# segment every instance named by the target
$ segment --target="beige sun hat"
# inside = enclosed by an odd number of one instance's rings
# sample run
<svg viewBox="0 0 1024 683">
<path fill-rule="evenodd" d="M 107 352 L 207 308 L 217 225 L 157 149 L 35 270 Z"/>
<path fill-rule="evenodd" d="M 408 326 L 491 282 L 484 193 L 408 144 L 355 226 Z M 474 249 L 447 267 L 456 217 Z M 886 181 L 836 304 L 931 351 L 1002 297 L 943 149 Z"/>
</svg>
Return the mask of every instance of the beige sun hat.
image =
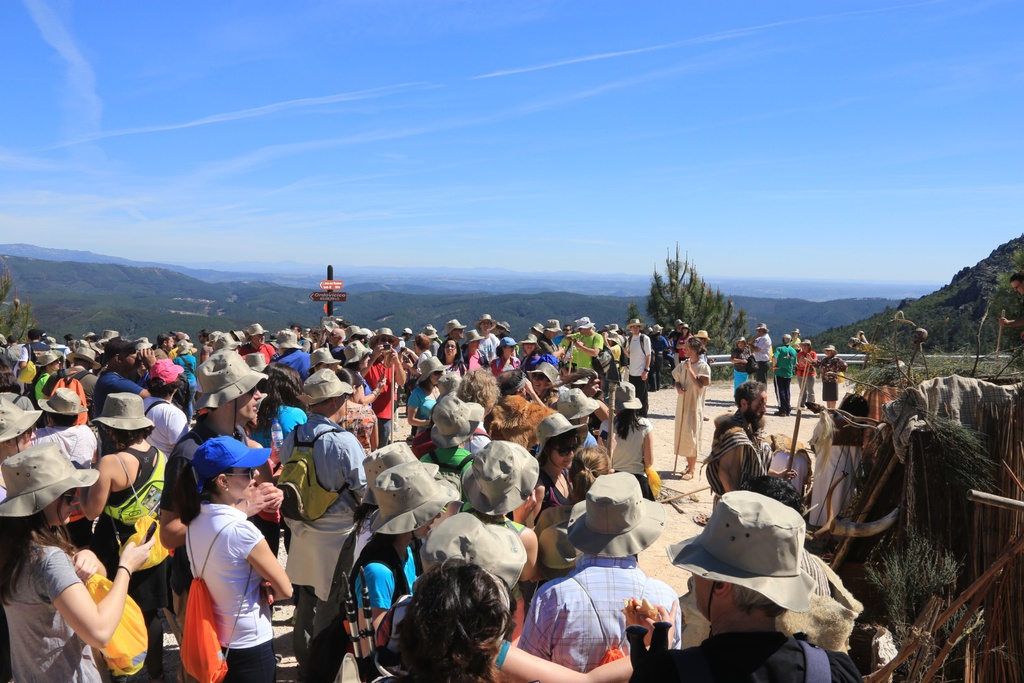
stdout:
<svg viewBox="0 0 1024 683">
<path fill-rule="evenodd" d="M 420 365 L 419 368 L 422 377 L 430 375 L 436 372 L 444 372 L 447 368 L 441 360 L 434 356 L 427 357 Z"/>
<path fill-rule="evenodd" d="M 216 351 L 234 351 L 242 344 L 227 333 L 222 333 L 214 339 L 213 348 Z"/>
<path fill-rule="evenodd" d="M 757 324 L 759 325 L 754 329 L 758 330 L 762 330 L 768 331 L 768 328 L 766 324 L 762 322 L 762 323 Z"/>
<path fill-rule="evenodd" d="M 431 522 L 450 502 L 459 500 L 459 493 L 443 482 L 436 480 L 424 463 L 417 461 L 400 464 L 386 470 L 373 481 L 374 494 L 379 510 L 371 524 L 371 531 L 375 533 L 398 534 L 411 532 Z"/>
<path fill-rule="evenodd" d="M 303 398 L 309 406 L 315 405 L 331 398 L 353 393 L 353 387 L 340 379 L 332 369 L 324 369 L 316 372 L 304 381 L 303 388 Z"/>
<path fill-rule="evenodd" d="M 461 376 L 453 372 L 444 374 L 438 381 L 439 397 L 443 397 L 455 393 L 458 389 L 462 380 Z"/>
<path fill-rule="evenodd" d="M 630 382 L 622 382 L 616 389 L 615 396 L 615 400 L 618 407 L 629 409 L 637 409 L 642 408 L 642 401 L 637 398 L 635 388 Z"/>
<path fill-rule="evenodd" d="M 448 321 L 445 325 L 444 331 L 446 336 L 450 335 L 453 330 L 464 330 L 467 326 L 461 323 L 457 319 L 453 319 Z"/>
<path fill-rule="evenodd" d="M 537 338 L 532 332 L 528 334 L 523 339 L 517 342 L 519 345 L 523 345 L 528 344 L 535 345 L 539 342 Z"/>
<path fill-rule="evenodd" d="M 586 553 L 602 557 L 621 558 L 636 554 L 652 545 L 661 535 L 665 526 L 666 513 L 663 505 L 643 498 L 639 483 L 634 475 L 623 472 L 618 472 L 598 477 L 588 492 L 586 501 L 574 505 L 568 525 L 568 538 L 576 548 Z"/>
<path fill-rule="evenodd" d="M 538 541 L 538 567 L 543 577 L 549 580 L 564 577 L 574 568 L 581 553 L 573 545 L 568 537 L 568 522 L 572 512 L 572 506 L 559 506 L 546 509 L 538 516 L 534 531 Z"/>
<path fill-rule="evenodd" d="M 266 379 L 267 375 L 253 370 L 240 355 L 232 351 L 218 351 L 211 355 L 209 359 L 200 365 L 196 371 L 197 379 L 203 393 L 196 405 L 197 409 L 206 408 L 215 409 L 251 391 L 262 379 Z"/>
<path fill-rule="evenodd" d="M 495 324 L 495 321 L 490 314 L 483 314 L 478 320 L 476 324 L 478 327 L 482 323 L 487 322 L 493 325 Z"/>
<path fill-rule="evenodd" d="M 361 342 L 357 340 L 347 344 L 344 349 L 345 360 L 346 364 L 358 362 L 370 355 L 372 352 Z"/>
<path fill-rule="evenodd" d="M 586 436 L 587 425 L 573 425 L 560 411 L 546 416 L 537 426 L 538 453 L 542 453 L 548 440 L 556 436 L 573 431 L 579 431 L 581 440 Z"/>
<path fill-rule="evenodd" d="M 247 366 L 257 372 L 261 372 L 265 370 L 268 364 L 263 353 L 257 352 L 246 354 L 245 359 Z"/>
<path fill-rule="evenodd" d="M 101 415 L 93 419 L 94 423 L 102 424 L 115 429 L 124 430 L 136 430 L 154 426 L 154 423 L 145 414 L 143 399 L 137 394 L 126 392 L 111 393 L 106 397 Z"/>
<path fill-rule="evenodd" d="M 668 557 L 673 564 L 708 580 L 744 586 L 764 596 L 781 607 L 796 612 L 807 612 L 810 608 L 810 598 L 815 586 L 815 580 L 799 566 L 806 527 L 799 514 L 782 503 L 753 492 L 735 491 L 726 494 L 720 499 L 701 534 L 668 547 Z"/>
<path fill-rule="evenodd" d="M 630 319 L 626 326 L 627 328 L 631 328 L 635 327 L 642 328 L 643 324 L 639 319 L 635 318 Z"/>
<path fill-rule="evenodd" d="M 833 345 L 829 344 L 824 347 L 822 350 L 826 352 L 831 351 L 835 352 L 837 348 Z"/>
<path fill-rule="evenodd" d="M 417 460 L 410 446 L 404 440 L 386 446 L 370 453 L 362 462 L 365 478 L 368 484 L 364 490 L 362 498 L 362 503 L 376 505 L 372 484 L 381 473 L 390 468 L 408 462 L 416 462 Z M 431 472 L 431 477 L 435 474 L 438 466 L 430 463 L 423 463 Z"/>
<path fill-rule="evenodd" d="M 55 390 L 52 396 L 48 399 L 40 399 L 38 402 L 41 409 L 47 412 L 64 415 L 77 415 L 87 411 L 87 407 L 82 404 L 80 398 L 76 392 L 67 388 L 62 387 Z"/>
<path fill-rule="evenodd" d="M 360 336 L 365 336 L 363 329 L 359 325 L 351 324 L 346 329 L 346 339 L 349 340 L 355 337 Z"/>
<path fill-rule="evenodd" d="M 548 319 L 544 327 L 544 331 L 561 332 L 562 328 L 559 319 Z"/>
<path fill-rule="evenodd" d="M 485 338 L 475 329 L 470 329 L 464 334 L 463 341 L 467 344 L 481 341 Z"/>
<path fill-rule="evenodd" d="M 540 374 L 547 378 L 553 385 L 558 381 L 558 371 L 554 366 L 546 362 L 540 362 L 533 369 L 528 372 L 528 374 Z"/>
<path fill-rule="evenodd" d="M 66 357 L 72 362 L 77 361 L 81 361 L 87 366 L 94 370 L 100 367 L 100 363 L 96 360 L 97 356 L 94 350 L 89 346 L 82 344 L 73 352 Z"/>
<path fill-rule="evenodd" d="M 538 462 L 524 447 L 509 441 L 492 441 L 475 454 L 471 467 L 462 474 L 463 495 L 473 508 L 480 513 L 491 515 L 504 515 L 518 508 L 532 493 L 538 481 L 540 469 Z"/>
<path fill-rule="evenodd" d="M 429 338 L 434 340 L 438 339 L 438 334 L 436 329 L 433 325 L 427 324 L 422 328 L 422 333 Z"/>
<path fill-rule="evenodd" d="M 600 405 L 597 401 L 586 396 L 581 389 L 573 387 L 561 393 L 557 403 L 557 409 L 559 413 L 569 420 L 578 419 L 592 414 Z"/>
<path fill-rule="evenodd" d="M 470 402 L 464 402 L 454 394 L 450 394 L 438 400 L 431 414 L 433 425 L 430 432 L 433 443 L 442 448 L 459 446 L 470 439 L 479 425 L 483 422 L 485 411 L 482 405 Z"/>
<path fill-rule="evenodd" d="M 42 368 L 60 360 L 61 356 L 57 352 L 51 350 L 35 353 L 35 364 L 38 368 Z"/>
<path fill-rule="evenodd" d="M 265 335 L 266 333 L 265 329 L 258 323 L 253 323 L 246 328 L 245 333 L 247 337 L 251 337 L 257 335 Z"/>
<path fill-rule="evenodd" d="M 707 331 L 702 329 L 692 336 L 705 341 L 709 341 L 710 337 Z"/>
<path fill-rule="evenodd" d="M 521 575 L 527 559 L 526 549 L 517 533 L 503 526 L 486 524 L 472 514 L 464 512 L 445 520 L 431 531 L 424 544 L 420 554 L 426 571 L 450 559 L 459 559 L 481 567 L 504 581 L 507 586 L 515 586 Z"/>
<path fill-rule="evenodd" d="M 276 347 L 279 349 L 301 349 L 302 345 L 299 343 L 297 334 L 292 330 L 288 329 L 280 331 L 276 338 Z"/>
<path fill-rule="evenodd" d="M 177 350 L 177 354 L 178 356 L 194 354 L 195 348 L 188 339 L 183 339 L 178 341 L 175 347 Z"/>
<path fill-rule="evenodd" d="M 341 361 L 337 359 L 331 354 L 331 350 L 325 347 L 314 350 L 310 355 L 310 367 L 314 367 L 319 364 L 335 365 L 339 365 Z"/>
<path fill-rule="evenodd" d="M 0 398 L 0 442 L 4 442 L 19 436 L 31 428 L 42 414 L 40 410 L 25 410 L 6 399 Z"/>
<path fill-rule="evenodd" d="M 0 517 L 26 517 L 37 513 L 69 490 L 93 485 L 99 477 L 99 470 L 75 468 L 56 443 L 49 442 L 33 446 L 5 460 L 0 467 L 6 490 L 6 497 L 0 504 Z"/>
<path fill-rule="evenodd" d="M 120 336 L 119 331 L 110 329 L 106 329 L 102 331 L 101 337 L 101 341 L 108 341 L 112 339 L 116 338 Z"/>
</svg>

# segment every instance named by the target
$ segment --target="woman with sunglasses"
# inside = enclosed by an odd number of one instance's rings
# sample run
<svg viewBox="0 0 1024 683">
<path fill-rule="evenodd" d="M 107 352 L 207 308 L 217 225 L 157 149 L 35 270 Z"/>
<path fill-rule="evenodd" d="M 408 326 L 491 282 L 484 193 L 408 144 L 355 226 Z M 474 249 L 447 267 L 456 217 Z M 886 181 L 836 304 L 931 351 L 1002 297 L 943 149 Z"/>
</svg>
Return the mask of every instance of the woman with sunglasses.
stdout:
<svg viewBox="0 0 1024 683">
<path fill-rule="evenodd" d="M 99 478 L 94 485 L 83 490 L 82 510 L 88 520 L 98 519 L 90 546 L 105 567 L 108 577 L 117 569 L 120 548 L 136 531 L 135 522 L 148 515 L 159 516 L 157 511 L 163 488 L 166 456 L 147 441 L 154 430 L 154 422 L 145 416 L 143 399 L 134 393 L 112 393 L 105 400 L 102 414 L 93 420 L 100 430 L 103 442 L 109 445 L 111 452 L 100 459 L 98 465 Z M 163 627 L 158 614 L 168 605 L 167 582 L 168 562 L 163 561 L 155 566 L 135 571 L 130 580 L 128 592 L 138 605 L 147 625 L 149 654 L 146 659 L 146 668 L 150 679 L 162 678 Z"/>
<path fill-rule="evenodd" d="M 407 404 L 407 419 L 411 427 L 414 436 L 431 424 L 430 415 L 440 395 L 438 383 L 445 371 L 445 367 L 441 361 L 435 357 L 428 357 L 419 367 L 420 375 L 415 387 L 408 397 Z"/>
<path fill-rule="evenodd" d="M 458 341 L 454 339 L 446 339 L 439 348 L 438 356 L 442 363 L 449 368 L 449 372 L 463 376 L 468 370 L 460 352 Z"/>
<path fill-rule="evenodd" d="M 98 683 L 101 679 L 92 648 L 104 648 L 113 636 L 123 613 L 131 577 L 149 556 L 154 540 L 138 547 L 128 542 L 113 573 L 108 576 L 113 585 L 100 603 L 95 603 L 82 581 L 104 568 L 93 560 L 92 566 L 77 556 L 61 527 L 68 521 L 77 488 L 93 486 L 100 474 L 95 470 L 76 470 L 55 443 L 45 443 L 25 450 L 2 463 L 2 475 L 6 485 L 6 497 L 0 504 L 0 596 L 9 624 L 13 676 L 15 680 L 41 680 Z"/>
<path fill-rule="evenodd" d="M 184 550 L 188 555 L 194 575 L 204 580 L 211 594 L 220 644 L 227 650 L 228 673 L 223 683 L 272 683 L 275 679 L 276 664 L 269 605 L 276 599 L 290 598 L 292 594 L 291 583 L 260 531 L 247 519 L 255 508 L 256 470 L 270 457 L 270 449 L 252 449 L 229 435 L 204 441 L 177 481 L 175 507 L 187 529 Z"/>
</svg>

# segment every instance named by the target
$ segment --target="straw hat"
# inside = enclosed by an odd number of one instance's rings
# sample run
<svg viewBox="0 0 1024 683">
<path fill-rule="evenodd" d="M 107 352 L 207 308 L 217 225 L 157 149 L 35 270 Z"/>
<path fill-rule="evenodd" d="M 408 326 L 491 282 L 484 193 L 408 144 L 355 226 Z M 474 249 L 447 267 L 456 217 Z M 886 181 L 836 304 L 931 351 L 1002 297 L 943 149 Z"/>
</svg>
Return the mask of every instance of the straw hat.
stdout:
<svg viewBox="0 0 1024 683">
<path fill-rule="evenodd" d="M 485 411 L 482 405 L 470 402 L 464 402 L 452 393 L 438 400 L 431 414 L 433 425 L 430 432 L 433 443 L 440 447 L 455 447 L 467 442 L 484 419 Z"/>
<path fill-rule="evenodd" d="M 87 407 L 83 405 L 77 393 L 70 389 L 62 387 L 55 390 L 52 396 L 48 399 L 40 399 L 38 402 L 41 409 L 47 412 L 64 415 L 77 415 L 87 411 Z"/>
<path fill-rule="evenodd" d="M 450 502 L 459 500 L 459 494 L 448 485 L 435 479 L 429 470 L 418 461 L 401 464 L 386 470 L 373 481 L 374 493 L 379 509 L 371 524 L 371 531 L 375 533 L 398 534 L 411 532 L 431 522 Z"/>
<path fill-rule="evenodd" d="M 573 431 L 579 431 L 581 440 L 586 435 L 587 425 L 574 425 L 561 412 L 556 412 L 544 418 L 537 427 L 538 453 L 542 453 L 548 440 L 556 436 Z"/>
<path fill-rule="evenodd" d="M 211 355 L 209 359 L 198 367 L 196 373 L 198 382 L 203 393 L 196 406 L 199 409 L 207 408 L 214 409 L 236 399 L 254 389 L 261 379 L 266 379 L 267 375 L 255 371 L 236 353 L 228 351 L 218 351 Z"/>
<path fill-rule="evenodd" d="M 86 345 L 82 344 L 73 352 L 66 357 L 72 362 L 81 361 L 84 367 L 88 367 L 94 370 L 99 368 L 100 364 L 96 359 L 97 355 L 93 349 Z"/>
<path fill-rule="evenodd" d="M 586 396 L 580 388 L 570 388 L 560 394 L 557 405 L 557 409 L 559 413 L 569 420 L 579 419 L 592 413 L 600 406 L 597 401 Z"/>
<path fill-rule="evenodd" d="M 477 512 L 490 515 L 505 515 L 520 506 L 531 494 L 538 481 L 540 468 L 538 462 L 524 447 L 509 441 L 492 441 L 475 454 L 471 467 L 463 473 L 463 496 Z"/>
<path fill-rule="evenodd" d="M 315 405 L 332 398 L 353 393 L 353 387 L 349 384 L 340 380 L 335 372 L 329 369 L 323 369 L 315 373 L 305 380 L 303 387 L 303 398 L 309 406 Z"/>
<path fill-rule="evenodd" d="M 636 391 L 634 386 L 628 382 L 623 382 L 616 388 L 615 397 L 616 403 L 619 407 L 629 409 L 638 409 L 642 407 L 642 401 L 636 397 Z"/>
<path fill-rule="evenodd" d="M 373 353 L 360 341 L 353 341 L 345 346 L 344 352 L 346 364 L 357 363 Z"/>
<path fill-rule="evenodd" d="M 543 577 L 549 580 L 565 576 L 574 568 L 581 553 L 573 545 L 568 537 L 568 522 L 572 512 L 572 506 L 557 506 L 543 511 L 537 519 L 534 531 L 538 540 L 538 567 Z"/>
<path fill-rule="evenodd" d="M 810 598 L 815 586 L 815 580 L 799 566 L 806 526 L 799 514 L 782 503 L 753 492 L 735 491 L 722 496 L 702 533 L 667 548 L 670 562 L 705 579 L 743 586 L 755 591 L 782 607 L 795 612 L 807 612 L 810 608 Z"/>
<path fill-rule="evenodd" d="M 705 341 L 709 341 L 710 337 L 707 330 L 701 329 L 697 333 L 693 335 L 694 337 Z"/>
<path fill-rule="evenodd" d="M 48 442 L 31 447 L 5 460 L 0 467 L 6 490 L 6 497 L 0 504 L 0 517 L 26 517 L 39 512 L 66 492 L 81 487 L 88 487 L 95 483 L 99 476 L 98 470 L 88 469 L 79 470 L 74 467 L 56 443 Z"/>
<path fill-rule="evenodd" d="M 301 349 L 302 345 L 299 343 L 297 334 L 292 330 L 288 329 L 280 331 L 278 334 L 275 341 L 278 349 Z"/>
<path fill-rule="evenodd" d="M 666 513 L 663 505 L 643 498 L 639 483 L 633 474 L 618 472 L 598 477 L 588 492 L 586 501 L 574 505 L 568 524 L 568 538 L 576 548 L 586 553 L 603 557 L 621 558 L 636 554 L 652 545 L 662 533 L 665 525 Z"/>
<path fill-rule="evenodd" d="M 335 365 L 339 365 L 341 361 L 333 357 L 331 350 L 325 347 L 321 347 L 313 351 L 310 356 L 310 367 L 314 367 L 319 364 Z"/>
<path fill-rule="evenodd" d="M 418 461 L 411 448 L 406 442 L 400 441 L 386 446 L 370 453 L 362 462 L 365 478 L 368 484 L 375 482 L 377 477 L 386 470 L 404 463 Z M 364 490 L 362 498 L 362 503 L 376 505 L 376 501 L 373 494 L 373 485 L 368 485 Z M 431 476 L 435 474 L 439 466 L 428 463 L 423 464 L 429 469 L 433 469 Z"/>
<path fill-rule="evenodd" d="M 801 345 L 806 345 L 810 347 L 814 347 L 811 339 L 802 339 L 801 341 Z"/>
<path fill-rule="evenodd" d="M 122 430 L 136 430 L 155 426 L 151 419 L 145 416 L 143 399 L 137 394 L 127 392 L 111 393 L 106 397 L 101 415 L 93 419 L 93 422 L 105 425 L 111 428 Z"/>
<path fill-rule="evenodd" d="M 424 544 L 420 554 L 425 571 L 450 559 L 460 559 L 483 568 L 503 580 L 507 586 L 514 586 L 518 582 L 527 559 L 526 550 L 517 533 L 503 526 L 486 524 L 470 513 L 459 513 L 432 529 Z"/>
<path fill-rule="evenodd" d="M 5 399 L 0 399 L 0 442 L 8 441 L 22 434 L 33 426 L 42 414 L 40 410 L 31 410 L 27 411 Z"/>
</svg>

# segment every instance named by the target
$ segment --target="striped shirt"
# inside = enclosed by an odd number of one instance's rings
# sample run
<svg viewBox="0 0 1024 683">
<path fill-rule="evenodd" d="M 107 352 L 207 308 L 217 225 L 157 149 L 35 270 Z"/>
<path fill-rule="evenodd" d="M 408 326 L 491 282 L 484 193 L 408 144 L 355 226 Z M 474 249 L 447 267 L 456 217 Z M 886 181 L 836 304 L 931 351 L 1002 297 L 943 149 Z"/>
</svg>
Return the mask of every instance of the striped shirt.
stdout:
<svg viewBox="0 0 1024 683">
<path fill-rule="evenodd" d="M 767 475 L 773 454 L 770 444 L 750 433 L 745 422 L 738 411 L 732 415 L 718 418 L 715 423 L 716 428 L 711 451 L 704 464 L 708 482 L 717 498 L 726 493 L 719 474 L 722 458 L 736 448 L 742 448 L 740 481 L 736 483 L 737 488 L 744 482 L 756 477 Z"/>
</svg>

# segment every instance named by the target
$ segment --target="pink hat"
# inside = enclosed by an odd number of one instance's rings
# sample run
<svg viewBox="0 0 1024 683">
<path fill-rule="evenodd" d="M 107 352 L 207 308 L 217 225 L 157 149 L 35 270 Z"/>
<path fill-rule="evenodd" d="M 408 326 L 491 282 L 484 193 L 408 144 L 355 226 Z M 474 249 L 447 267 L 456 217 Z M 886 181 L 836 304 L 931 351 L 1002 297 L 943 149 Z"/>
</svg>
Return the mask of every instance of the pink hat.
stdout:
<svg viewBox="0 0 1024 683">
<path fill-rule="evenodd" d="M 172 384 L 185 369 L 168 359 L 162 359 L 155 362 L 149 371 L 150 377 L 161 380 L 166 384 Z"/>
</svg>

